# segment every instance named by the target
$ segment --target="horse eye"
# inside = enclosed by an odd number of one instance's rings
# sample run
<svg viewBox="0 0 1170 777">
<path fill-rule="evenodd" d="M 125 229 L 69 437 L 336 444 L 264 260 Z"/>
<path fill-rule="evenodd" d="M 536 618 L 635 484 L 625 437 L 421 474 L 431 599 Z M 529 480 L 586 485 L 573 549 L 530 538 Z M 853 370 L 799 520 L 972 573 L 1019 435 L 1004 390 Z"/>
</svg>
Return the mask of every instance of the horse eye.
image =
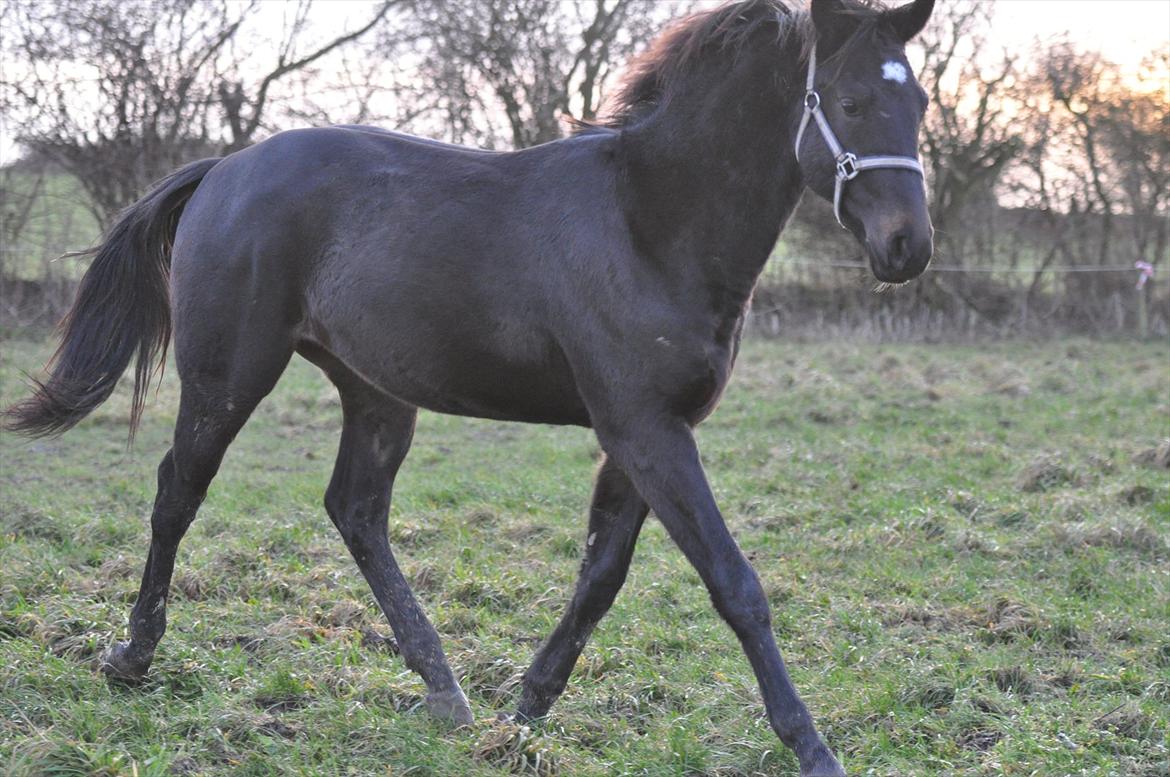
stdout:
<svg viewBox="0 0 1170 777">
<path fill-rule="evenodd" d="M 861 112 L 860 107 L 854 99 L 850 98 L 843 98 L 840 102 L 842 109 L 847 116 L 857 116 Z"/>
</svg>

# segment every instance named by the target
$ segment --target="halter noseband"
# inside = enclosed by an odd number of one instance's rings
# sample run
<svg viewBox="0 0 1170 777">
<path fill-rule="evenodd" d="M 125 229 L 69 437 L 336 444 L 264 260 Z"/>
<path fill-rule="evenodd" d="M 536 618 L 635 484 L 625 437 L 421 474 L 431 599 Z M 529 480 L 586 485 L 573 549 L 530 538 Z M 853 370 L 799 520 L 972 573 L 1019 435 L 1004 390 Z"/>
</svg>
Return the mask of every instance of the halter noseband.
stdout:
<svg viewBox="0 0 1170 777">
<path fill-rule="evenodd" d="M 833 132 L 821 107 L 821 98 L 814 85 L 816 70 L 816 47 L 814 43 L 810 54 L 803 113 L 795 143 L 795 152 L 798 162 L 802 138 L 811 117 L 815 119 L 822 136 L 834 157 L 836 168 L 834 198 L 834 213 L 839 224 L 844 227 L 840 211 L 840 204 L 845 183 L 857 177 L 861 171 L 882 168 L 899 168 L 914 171 L 925 177 L 924 170 L 918 158 L 892 155 L 860 157 L 844 149 Z"/>
</svg>

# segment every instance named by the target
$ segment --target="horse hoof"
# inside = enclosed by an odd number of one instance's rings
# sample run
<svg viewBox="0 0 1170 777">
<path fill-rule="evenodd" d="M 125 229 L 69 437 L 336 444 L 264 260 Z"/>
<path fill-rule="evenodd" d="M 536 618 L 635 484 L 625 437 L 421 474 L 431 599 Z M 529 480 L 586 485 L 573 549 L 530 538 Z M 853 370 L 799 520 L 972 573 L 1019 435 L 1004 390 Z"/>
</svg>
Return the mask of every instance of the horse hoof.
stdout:
<svg viewBox="0 0 1170 777">
<path fill-rule="evenodd" d="M 467 698 L 458 687 L 447 691 L 428 693 L 425 700 L 429 713 L 436 718 L 441 720 L 450 721 L 459 727 L 472 724 L 474 720 Z"/>
<path fill-rule="evenodd" d="M 141 681 L 145 676 L 151 663 L 149 658 L 143 660 L 139 657 L 134 656 L 130 643 L 126 642 L 114 642 L 101 656 L 99 666 L 100 670 L 110 678 L 130 682 Z"/>
</svg>

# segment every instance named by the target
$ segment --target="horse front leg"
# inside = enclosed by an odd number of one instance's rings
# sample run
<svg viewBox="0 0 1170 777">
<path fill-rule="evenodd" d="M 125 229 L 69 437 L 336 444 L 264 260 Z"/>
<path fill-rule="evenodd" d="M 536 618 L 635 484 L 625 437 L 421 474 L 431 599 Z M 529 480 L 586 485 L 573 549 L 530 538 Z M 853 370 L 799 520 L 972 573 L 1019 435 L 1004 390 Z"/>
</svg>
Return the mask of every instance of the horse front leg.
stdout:
<svg viewBox="0 0 1170 777">
<path fill-rule="evenodd" d="M 627 477 L 611 460 L 606 459 L 597 475 L 591 506 L 583 559 L 575 593 L 555 630 L 539 651 L 524 677 L 522 695 L 518 710 L 520 719 L 542 718 L 564 689 L 569 676 L 592 631 L 611 606 L 625 579 L 638 535 L 649 508 Z"/>
<path fill-rule="evenodd" d="M 811 716 L 792 683 L 773 637 L 769 607 L 759 579 L 731 536 L 711 492 L 690 427 L 684 421 L 658 418 L 640 423 L 623 423 L 617 432 L 598 431 L 603 447 L 650 505 L 706 585 L 717 611 L 735 632 L 751 664 L 761 690 L 771 727 L 799 759 L 801 777 L 843 777 L 844 771 L 817 732 Z"/>
</svg>

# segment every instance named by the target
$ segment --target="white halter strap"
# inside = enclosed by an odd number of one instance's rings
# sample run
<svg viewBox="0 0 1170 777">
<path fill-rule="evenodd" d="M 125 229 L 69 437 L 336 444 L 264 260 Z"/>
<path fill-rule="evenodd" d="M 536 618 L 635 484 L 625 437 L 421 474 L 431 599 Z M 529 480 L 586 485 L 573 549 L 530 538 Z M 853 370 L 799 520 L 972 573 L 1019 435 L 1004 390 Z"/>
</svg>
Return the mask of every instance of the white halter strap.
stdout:
<svg viewBox="0 0 1170 777">
<path fill-rule="evenodd" d="M 811 117 L 815 120 L 822 136 L 833 155 L 836 165 L 834 200 L 834 212 L 838 222 L 843 226 L 840 210 L 840 204 L 845 183 L 857 177 L 861 171 L 882 168 L 898 168 L 911 170 L 924 176 L 924 170 L 918 158 L 913 157 L 888 155 L 860 157 L 844 149 L 833 132 L 821 107 L 821 98 L 814 85 L 816 72 L 816 47 L 814 42 L 810 55 L 803 112 L 795 143 L 795 153 L 798 160 L 803 137 Z"/>
</svg>

